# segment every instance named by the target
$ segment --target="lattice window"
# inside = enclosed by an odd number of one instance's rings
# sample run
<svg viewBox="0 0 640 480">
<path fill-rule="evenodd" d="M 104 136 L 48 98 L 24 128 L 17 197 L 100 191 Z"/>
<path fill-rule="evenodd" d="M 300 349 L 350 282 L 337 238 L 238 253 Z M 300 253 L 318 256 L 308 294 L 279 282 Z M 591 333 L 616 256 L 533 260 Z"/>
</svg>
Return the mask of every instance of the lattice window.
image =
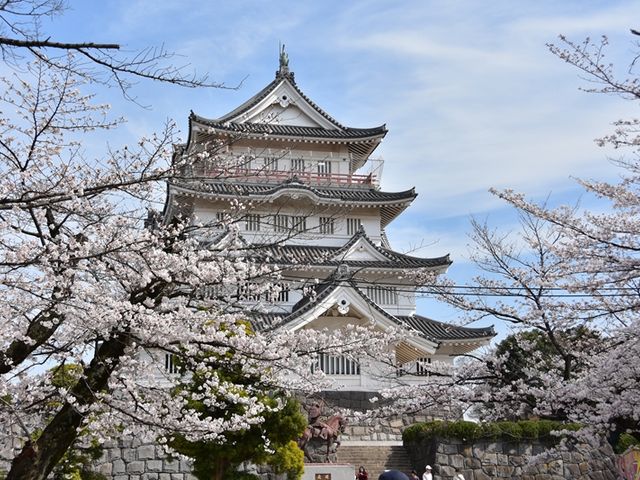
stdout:
<svg viewBox="0 0 640 480">
<path fill-rule="evenodd" d="M 178 357 L 174 354 L 166 353 L 164 361 L 165 372 L 169 374 L 175 374 L 179 373 Z"/>
<path fill-rule="evenodd" d="M 218 228 L 222 228 L 227 218 L 227 214 L 224 212 L 216 212 L 216 227 Z"/>
<path fill-rule="evenodd" d="M 317 363 L 312 368 L 312 372 L 321 371 L 328 375 L 348 375 L 353 376 L 360 375 L 360 366 L 358 362 L 344 356 L 337 356 L 325 354 L 319 354 Z"/>
<path fill-rule="evenodd" d="M 279 293 L 278 292 L 277 302 L 279 302 L 284 303 L 289 302 L 289 289 L 287 286 L 280 284 L 281 289 Z"/>
<path fill-rule="evenodd" d="M 361 220 L 357 218 L 347 218 L 347 234 L 349 235 L 353 235 L 359 231 L 361 224 Z"/>
<path fill-rule="evenodd" d="M 376 303 L 382 305 L 396 305 L 398 302 L 398 293 L 396 287 L 368 286 L 366 289 L 367 296 Z"/>
<path fill-rule="evenodd" d="M 289 232 L 290 219 L 288 215 L 274 215 L 274 232 L 285 233 Z"/>
<path fill-rule="evenodd" d="M 301 158 L 292 158 L 291 161 L 291 171 L 294 172 L 304 172 L 305 170 L 305 160 Z"/>
<path fill-rule="evenodd" d="M 423 358 L 418 358 L 415 364 L 415 375 L 422 376 L 427 376 L 430 374 L 429 370 L 429 366 L 431 363 L 431 358 L 427 357 Z"/>
<path fill-rule="evenodd" d="M 248 231 L 260 231 L 260 226 L 261 222 L 260 215 L 258 214 L 248 214 L 245 218 L 245 229 Z"/>
<path fill-rule="evenodd" d="M 334 234 L 335 226 L 334 218 L 328 217 L 319 217 L 319 234 L 327 234 L 331 235 Z"/>
<path fill-rule="evenodd" d="M 419 376 L 430 376 L 430 371 L 429 367 L 433 360 L 429 357 L 423 357 L 411 362 L 407 362 L 397 369 L 397 375 L 400 376 L 406 375 Z"/>
<path fill-rule="evenodd" d="M 279 158 L 277 157 L 272 156 L 270 157 L 264 157 L 264 166 L 265 170 L 272 171 L 277 171 L 278 169 L 278 162 Z"/>
<path fill-rule="evenodd" d="M 260 293 L 256 293 L 256 290 L 258 290 L 258 286 L 254 283 L 249 282 L 237 286 L 236 293 L 238 301 L 260 301 Z"/>
<path fill-rule="evenodd" d="M 322 161 L 318 162 L 317 167 L 317 171 L 319 176 L 325 176 L 327 177 L 331 175 L 332 169 L 332 163 L 329 161 L 324 160 L 326 161 Z"/>
<path fill-rule="evenodd" d="M 222 284 L 217 284 L 213 285 L 200 286 L 197 290 L 197 293 L 200 298 L 207 299 L 211 299 L 218 298 L 222 297 L 224 292 Z"/>
<path fill-rule="evenodd" d="M 253 161 L 253 158 L 249 156 L 242 155 L 238 158 L 237 165 L 237 169 L 241 172 L 247 172 L 251 171 L 253 164 L 252 159 Z"/>
<path fill-rule="evenodd" d="M 306 231 L 306 217 L 304 216 L 291 216 L 291 230 L 296 233 L 301 233 L 305 231 Z"/>
</svg>

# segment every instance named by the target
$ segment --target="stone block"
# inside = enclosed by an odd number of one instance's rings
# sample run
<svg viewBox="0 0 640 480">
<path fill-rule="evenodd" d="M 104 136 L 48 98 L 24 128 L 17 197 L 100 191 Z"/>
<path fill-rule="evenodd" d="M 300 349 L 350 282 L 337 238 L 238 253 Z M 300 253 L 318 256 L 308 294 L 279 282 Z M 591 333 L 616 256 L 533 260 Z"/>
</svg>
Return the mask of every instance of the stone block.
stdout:
<svg viewBox="0 0 640 480">
<path fill-rule="evenodd" d="M 120 448 L 112 448 L 108 449 L 108 458 L 111 460 L 113 460 L 121 458 L 121 452 Z"/>
<path fill-rule="evenodd" d="M 171 474 L 167 473 L 160 473 L 159 476 L 159 480 L 171 480 Z"/>
<path fill-rule="evenodd" d="M 113 480 L 129 480 L 129 476 L 127 475 L 118 475 L 113 477 Z"/>
<path fill-rule="evenodd" d="M 567 478 L 577 478 L 580 474 L 580 470 L 577 464 L 565 464 L 563 470 L 564 476 Z"/>
<path fill-rule="evenodd" d="M 563 464 L 562 460 L 553 460 L 548 463 L 548 472 L 553 475 L 562 475 L 563 473 Z"/>
<path fill-rule="evenodd" d="M 496 476 L 496 470 L 497 466 L 495 465 L 483 465 L 483 466 L 482 470 L 488 475 L 492 477 Z"/>
<path fill-rule="evenodd" d="M 449 466 L 440 466 L 440 472 L 441 476 L 448 477 L 453 477 L 456 473 L 455 469 Z"/>
<path fill-rule="evenodd" d="M 442 447 L 442 453 L 449 454 L 457 454 L 458 452 L 458 445 L 452 444 L 443 444 Z"/>
<path fill-rule="evenodd" d="M 482 467 L 481 462 L 479 459 L 471 457 L 465 457 L 464 460 L 464 468 L 479 469 Z"/>
<path fill-rule="evenodd" d="M 521 455 L 531 456 L 533 451 L 533 446 L 530 444 L 520 444 L 518 448 L 518 453 Z"/>
<path fill-rule="evenodd" d="M 186 460 L 180 460 L 179 467 L 179 471 L 185 473 L 191 473 L 192 469 L 192 464 L 190 461 Z"/>
<path fill-rule="evenodd" d="M 136 450 L 132 448 L 123 448 L 122 451 L 122 457 L 126 463 L 131 462 L 137 460 L 136 455 Z"/>
<path fill-rule="evenodd" d="M 511 478 L 513 473 L 514 467 L 502 465 L 498 465 L 496 468 L 496 476 L 503 478 Z"/>
<path fill-rule="evenodd" d="M 495 453 L 487 453 L 482 457 L 482 461 L 481 459 L 483 465 L 497 465 L 497 454 Z"/>
<path fill-rule="evenodd" d="M 546 448 L 542 445 L 536 444 L 537 445 L 532 445 L 532 450 L 530 455 L 538 455 L 544 453 L 545 449 Z"/>
<path fill-rule="evenodd" d="M 507 455 L 501 454 L 497 454 L 497 464 L 502 466 L 509 465 L 509 459 Z"/>
<path fill-rule="evenodd" d="M 162 471 L 163 464 L 163 460 L 147 460 L 146 463 L 146 471 L 151 472 L 158 472 Z"/>
<path fill-rule="evenodd" d="M 116 459 L 112 464 L 112 473 L 114 474 L 118 474 L 125 473 L 126 471 L 126 467 L 124 461 L 121 459 Z"/>
<path fill-rule="evenodd" d="M 462 455 L 456 454 L 457 455 L 453 455 L 449 456 L 449 464 L 455 468 L 460 469 L 464 467 L 464 458 Z"/>
<path fill-rule="evenodd" d="M 492 480 L 492 477 L 489 476 L 481 470 L 475 470 L 474 473 L 474 479 L 477 480 Z"/>
<path fill-rule="evenodd" d="M 141 475 L 141 480 L 158 480 L 159 476 L 159 474 L 157 473 L 145 473 Z"/>
<path fill-rule="evenodd" d="M 137 448 L 137 457 L 139 460 L 143 460 L 152 459 L 156 458 L 155 450 L 155 446 L 153 445 L 142 445 Z"/>
<path fill-rule="evenodd" d="M 172 473 L 171 476 L 171 480 L 184 480 L 184 474 L 180 473 Z"/>
<path fill-rule="evenodd" d="M 105 463 L 100 465 L 95 469 L 97 473 L 101 474 L 107 477 L 108 477 L 112 476 L 113 472 L 113 464 L 111 463 Z"/>
<path fill-rule="evenodd" d="M 163 469 L 163 470 L 167 472 L 178 472 L 179 470 L 179 461 L 175 460 L 164 460 Z"/>
<path fill-rule="evenodd" d="M 518 455 L 512 455 L 514 456 L 509 456 L 509 464 L 513 466 L 517 466 L 519 467 L 524 465 L 528 462 L 527 461 L 524 456 Z"/>
<path fill-rule="evenodd" d="M 475 444 L 472 448 L 473 456 L 477 458 L 482 459 L 486 452 L 486 449 L 484 444 Z"/>
<path fill-rule="evenodd" d="M 127 472 L 131 474 L 140 474 L 145 472 L 145 462 L 143 461 L 133 461 L 135 462 L 130 462 L 127 466 Z"/>
<path fill-rule="evenodd" d="M 436 456 L 435 463 L 439 465 L 449 465 L 449 456 L 444 454 L 437 453 Z"/>
</svg>

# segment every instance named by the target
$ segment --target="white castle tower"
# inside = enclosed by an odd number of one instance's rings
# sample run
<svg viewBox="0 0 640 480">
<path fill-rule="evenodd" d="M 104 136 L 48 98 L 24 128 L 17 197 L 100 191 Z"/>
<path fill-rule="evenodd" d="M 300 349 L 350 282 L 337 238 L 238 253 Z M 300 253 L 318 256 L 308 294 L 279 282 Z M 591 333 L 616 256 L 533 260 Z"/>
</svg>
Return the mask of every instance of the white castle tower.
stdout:
<svg viewBox="0 0 640 480">
<path fill-rule="evenodd" d="M 236 109 L 218 118 L 212 119 L 190 113 L 188 141 L 176 149 L 176 161 L 185 155 L 192 158 L 215 145 L 218 151 L 215 156 L 191 162 L 183 177 L 169 182 L 164 215 L 165 222 L 179 214 L 192 216 L 205 223 L 215 223 L 231 217 L 233 206 L 239 200 L 249 208 L 239 222 L 240 234 L 247 244 L 256 246 L 256 252 L 282 270 L 282 285 L 277 298 L 266 301 L 246 287 L 238 288 L 238 300 L 248 306 L 260 304 L 260 312 L 253 315 L 252 320 L 256 329 L 276 328 L 294 330 L 338 328 L 346 323 L 378 325 L 382 328 L 399 325 L 411 326 L 417 334 L 396 346 L 396 359 L 405 383 L 421 382 L 424 362 L 434 360 L 452 362 L 455 355 L 469 352 L 489 343 L 494 334 L 493 328 L 467 328 L 449 325 L 416 314 L 415 290 L 420 286 L 409 272 L 418 270 L 445 271 L 451 263 L 448 255 L 431 258 L 420 258 L 393 251 L 384 230 L 417 196 L 413 188 L 398 193 L 380 190 L 382 160 L 370 157 L 387 133 L 385 125 L 369 128 L 353 128 L 342 125 L 308 98 L 298 86 L 289 68 L 287 55 L 282 49 L 279 68 L 273 81 Z M 316 367 L 336 380 L 335 401 L 347 407 L 362 407 L 365 400 L 382 386 L 380 378 L 351 359 L 325 355 L 320 357 Z M 315 294 L 310 297 L 303 294 L 311 279 L 316 281 Z"/>
</svg>

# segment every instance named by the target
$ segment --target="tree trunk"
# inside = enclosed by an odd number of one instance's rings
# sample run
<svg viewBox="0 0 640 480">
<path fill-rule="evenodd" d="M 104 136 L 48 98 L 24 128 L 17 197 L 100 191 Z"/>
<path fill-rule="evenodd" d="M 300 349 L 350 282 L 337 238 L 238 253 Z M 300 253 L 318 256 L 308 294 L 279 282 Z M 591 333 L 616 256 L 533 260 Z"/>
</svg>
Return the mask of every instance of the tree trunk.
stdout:
<svg viewBox="0 0 640 480">
<path fill-rule="evenodd" d="M 14 458 L 6 480 L 44 480 L 60 460 L 77 438 L 78 427 L 82 424 L 84 416 L 71 404 L 66 401 L 35 442 L 27 442 L 19 454 Z M 78 405 L 83 406 L 89 405 L 95 401 L 94 392 L 104 391 L 107 386 L 109 377 L 118 364 L 130 339 L 128 333 L 120 333 L 102 344 L 96 352 L 90 364 L 85 369 L 81 378 L 70 392 Z"/>
<path fill-rule="evenodd" d="M 227 459 L 218 459 L 217 461 L 216 459 L 213 475 L 212 480 L 222 480 L 223 477 L 225 472 L 229 465 L 228 461 L 225 460 Z"/>
</svg>

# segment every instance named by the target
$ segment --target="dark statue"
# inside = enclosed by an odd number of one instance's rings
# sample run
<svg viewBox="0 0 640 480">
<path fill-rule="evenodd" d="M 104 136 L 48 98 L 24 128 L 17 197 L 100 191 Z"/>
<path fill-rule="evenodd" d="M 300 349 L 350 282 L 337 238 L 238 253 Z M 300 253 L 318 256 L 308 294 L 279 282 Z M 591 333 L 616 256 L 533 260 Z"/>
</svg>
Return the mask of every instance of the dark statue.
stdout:
<svg viewBox="0 0 640 480">
<path fill-rule="evenodd" d="M 336 453 L 340 444 L 339 435 L 344 432 L 346 421 L 341 415 L 333 415 L 325 421 L 319 420 L 322 413 L 322 403 L 315 401 L 307 405 L 306 409 L 308 414 L 308 425 L 298 441 L 298 445 L 303 450 L 306 463 L 337 463 L 337 457 Z"/>
</svg>

